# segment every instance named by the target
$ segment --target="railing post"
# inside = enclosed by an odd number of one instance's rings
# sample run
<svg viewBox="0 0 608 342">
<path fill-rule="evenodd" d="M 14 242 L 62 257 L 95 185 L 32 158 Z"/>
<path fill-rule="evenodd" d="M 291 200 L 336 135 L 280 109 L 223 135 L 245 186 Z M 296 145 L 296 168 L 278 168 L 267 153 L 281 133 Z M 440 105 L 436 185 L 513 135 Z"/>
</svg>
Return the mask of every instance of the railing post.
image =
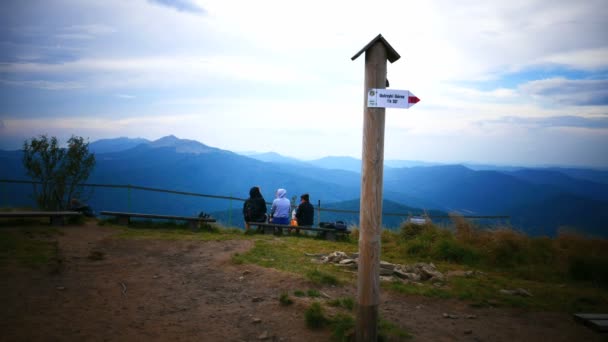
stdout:
<svg viewBox="0 0 608 342">
<path fill-rule="evenodd" d="M 128 188 L 128 212 L 131 212 L 131 186 L 129 183 Z"/>
<path fill-rule="evenodd" d="M 231 224 L 232 210 L 232 192 L 230 195 L 229 206 L 228 221 L 228 225 L 230 228 Z"/>
<path fill-rule="evenodd" d="M 318 207 L 317 211 L 318 213 L 317 217 L 318 221 L 317 224 L 319 225 L 321 221 L 321 202 L 322 201 L 318 200 Z"/>
</svg>

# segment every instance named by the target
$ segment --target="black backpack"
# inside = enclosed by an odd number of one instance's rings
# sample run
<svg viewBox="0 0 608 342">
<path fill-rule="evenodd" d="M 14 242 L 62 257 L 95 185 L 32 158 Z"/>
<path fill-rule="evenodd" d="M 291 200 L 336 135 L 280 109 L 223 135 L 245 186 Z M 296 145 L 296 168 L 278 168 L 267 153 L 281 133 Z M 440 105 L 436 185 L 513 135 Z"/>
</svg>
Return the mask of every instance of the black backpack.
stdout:
<svg viewBox="0 0 608 342">
<path fill-rule="evenodd" d="M 333 222 L 320 222 L 319 225 L 322 228 L 327 228 L 339 230 L 345 230 L 348 228 L 347 227 L 344 221 L 337 221 Z"/>
</svg>

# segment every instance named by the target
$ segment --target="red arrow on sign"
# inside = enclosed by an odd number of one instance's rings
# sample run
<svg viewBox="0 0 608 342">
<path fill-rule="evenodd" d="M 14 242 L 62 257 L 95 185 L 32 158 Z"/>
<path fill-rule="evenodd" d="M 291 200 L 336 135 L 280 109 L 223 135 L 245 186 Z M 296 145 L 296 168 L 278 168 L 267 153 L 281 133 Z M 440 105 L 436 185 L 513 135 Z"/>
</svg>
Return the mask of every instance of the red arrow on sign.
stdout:
<svg viewBox="0 0 608 342">
<path fill-rule="evenodd" d="M 407 108 L 409 108 L 420 101 L 420 99 L 410 92 L 407 93 L 409 93 L 408 98 L 408 104 Z"/>
</svg>

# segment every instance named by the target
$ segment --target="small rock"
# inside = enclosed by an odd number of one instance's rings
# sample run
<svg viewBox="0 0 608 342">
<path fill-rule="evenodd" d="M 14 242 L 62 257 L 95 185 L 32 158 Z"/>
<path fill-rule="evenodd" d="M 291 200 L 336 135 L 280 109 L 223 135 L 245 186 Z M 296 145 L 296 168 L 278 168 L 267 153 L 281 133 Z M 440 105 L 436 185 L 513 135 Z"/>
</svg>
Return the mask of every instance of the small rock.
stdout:
<svg viewBox="0 0 608 342">
<path fill-rule="evenodd" d="M 393 271 L 394 274 L 400 278 L 415 281 L 420 281 L 420 275 L 419 275 L 415 273 L 404 272 L 401 270 L 397 270 L 397 269 Z"/>
<path fill-rule="evenodd" d="M 56 289 L 57 290 L 61 291 L 65 290 L 65 287 L 61 286 L 57 286 Z"/>
<path fill-rule="evenodd" d="M 464 332 L 465 335 L 469 335 L 472 334 L 472 330 L 470 329 L 466 330 Z"/>
<path fill-rule="evenodd" d="M 393 276 L 386 276 L 380 275 L 380 281 L 389 282 L 394 280 Z"/>
<path fill-rule="evenodd" d="M 443 315 L 441 315 L 445 318 L 454 319 L 458 319 L 458 316 L 453 314 L 443 313 Z"/>
<path fill-rule="evenodd" d="M 263 301 L 263 298 L 261 297 L 253 297 L 252 300 L 252 302 L 259 302 Z"/>
<path fill-rule="evenodd" d="M 466 277 L 468 272 L 467 271 L 459 270 L 451 270 L 453 271 L 448 271 L 446 275 L 448 278 L 455 277 Z"/>
<path fill-rule="evenodd" d="M 256 324 L 261 323 L 261 319 L 259 318 L 253 318 L 252 321 L 253 324 Z"/>
<path fill-rule="evenodd" d="M 331 296 L 324 292 L 320 291 L 321 296 L 325 297 L 323 298 L 331 299 Z"/>
<path fill-rule="evenodd" d="M 387 269 L 392 271 L 393 270 L 396 268 L 396 265 L 385 261 L 380 260 L 380 268 L 383 269 Z"/>
<path fill-rule="evenodd" d="M 251 274 L 251 271 L 247 270 L 246 270 L 244 271 L 243 271 L 242 275 L 245 276 Z"/>
<path fill-rule="evenodd" d="M 265 340 L 269 339 L 269 336 L 267 331 L 264 331 L 260 336 L 259 334 L 258 339 L 261 340 Z"/>
<path fill-rule="evenodd" d="M 390 269 L 380 268 L 379 272 L 380 274 L 380 276 L 390 276 L 392 275 L 394 271 Z"/>
<path fill-rule="evenodd" d="M 518 288 L 516 289 L 515 290 L 515 294 L 518 295 L 525 297 L 532 297 L 532 294 L 527 290 L 522 288 Z"/>
<path fill-rule="evenodd" d="M 239 281 L 243 281 L 244 279 L 243 275 L 242 277 L 241 275 L 238 279 Z"/>
<path fill-rule="evenodd" d="M 518 295 L 524 297 L 530 297 L 533 295 L 527 290 L 522 288 L 518 288 L 514 290 L 512 290 L 502 289 L 498 291 L 502 294 L 513 295 Z"/>
<path fill-rule="evenodd" d="M 422 307 L 422 305 L 418 305 L 414 308 L 419 309 L 423 308 Z"/>
<path fill-rule="evenodd" d="M 475 315 L 466 315 L 466 318 L 469 319 L 475 319 L 478 317 Z"/>
<path fill-rule="evenodd" d="M 340 265 L 346 265 L 354 263 L 356 263 L 356 260 L 354 259 L 344 259 L 339 262 Z"/>
<path fill-rule="evenodd" d="M 304 253 L 304 255 L 310 257 L 314 257 L 319 258 L 325 256 L 324 254 L 306 253 Z"/>
<path fill-rule="evenodd" d="M 160 277 L 157 275 L 155 275 L 151 278 L 156 279 Z"/>
</svg>

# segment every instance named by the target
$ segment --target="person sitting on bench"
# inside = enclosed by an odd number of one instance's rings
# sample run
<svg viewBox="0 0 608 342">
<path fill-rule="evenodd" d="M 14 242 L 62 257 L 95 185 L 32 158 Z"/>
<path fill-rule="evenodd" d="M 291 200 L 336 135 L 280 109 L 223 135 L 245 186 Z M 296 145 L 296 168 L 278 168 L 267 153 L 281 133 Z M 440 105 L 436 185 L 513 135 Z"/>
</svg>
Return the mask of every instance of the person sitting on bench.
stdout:
<svg viewBox="0 0 608 342">
<path fill-rule="evenodd" d="M 290 201 L 286 197 L 286 190 L 282 188 L 278 188 L 276 192 L 275 197 L 276 197 L 272 204 L 271 211 L 271 222 L 276 224 L 289 225 L 290 221 L 290 213 L 291 205 Z"/>
<path fill-rule="evenodd" d="M 245 222 L 245 226 L 246 230 L 249 230 L 249 224 L 246 222 L 266 222 L 267 214 L 267 210 L 266 203 L 262 195 L 259 187 L 255 186 L 250 189 L 250 196 L 245 202 L 243 208 L 243 213 Z"/>
<path fill-rule="evenodd" d="M 312 226 L 314 223 L 314 208 L 311 204 L 309 200 L 309 194 L 301 194 L 300 198 L 301 202 L 300 203 L 296 210 L 296 214 L 295 214 L 297 222 L 297 226 Z M 296 228 L 296 232 L 299 233 L 299 229 Z"/>
</svg>

